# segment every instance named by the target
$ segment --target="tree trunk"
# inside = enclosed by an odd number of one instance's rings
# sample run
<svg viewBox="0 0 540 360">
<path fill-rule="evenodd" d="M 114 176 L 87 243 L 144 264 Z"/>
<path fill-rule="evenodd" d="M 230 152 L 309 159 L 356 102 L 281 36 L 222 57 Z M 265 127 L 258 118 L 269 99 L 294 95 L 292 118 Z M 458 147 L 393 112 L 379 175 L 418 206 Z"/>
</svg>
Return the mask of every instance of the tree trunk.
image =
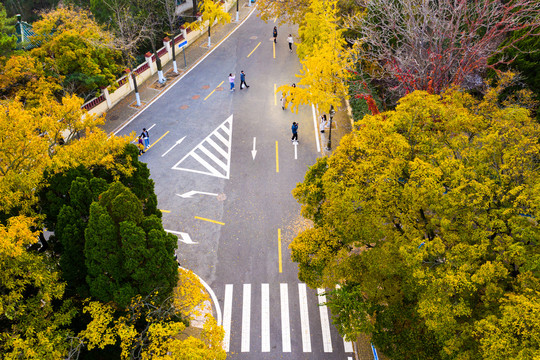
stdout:
<svg viewBox="0 0 540 360">
<path fill-rule="evenodd" d="M 137 106 L 141 106 L 140 95 L 139 95 L 137 83 L 136 78 L 134 71 L 131 71 L 132 80 L 133 82 L 136 99 Z"/>
<path fill-rule="evenodd" d="M 193 12 L 193 16 L 196 17 L 197 15 L 198 10 L 197 7 L 198 7 L 197 0 L 193 0 L 193 9 L 192 7 Z"/>
<path fill-rule="evenodd" d="M 164 76 L 163 77 L 162 64 L 160 58 L 158 55 L 155 45 L 154 41 L 151 41 L 151 44 L 154 55 L 156 59 L 156 63 L 158 74 L 158 79 L 159 83 L 164 83 L 166 80 Z"/>
<path fill-rule="evenodd" d="M 176 60 L 175 47 L 176 47 L 175 38 L 173 34 L 172 45 L 172 54 L 173 70 L 175 74 L 178 74 L 178 72 Z"/>
</svg>

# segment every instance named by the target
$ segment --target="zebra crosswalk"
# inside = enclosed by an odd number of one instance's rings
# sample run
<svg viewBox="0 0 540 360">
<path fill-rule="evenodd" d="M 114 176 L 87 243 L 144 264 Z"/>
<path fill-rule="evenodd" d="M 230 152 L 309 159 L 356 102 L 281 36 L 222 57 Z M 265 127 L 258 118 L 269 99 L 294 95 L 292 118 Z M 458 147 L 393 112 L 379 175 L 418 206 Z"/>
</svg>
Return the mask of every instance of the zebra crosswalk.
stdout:
<svg viewBox="0 0 540 360">
<path fill-rule="evenodd" d="M 305 283 L 292 284 L 285 283 L 273 284 L 263 283 L 259 285 L 245 284 L 240 285 L 226 284 L 223 299 L 223 326 L 225 333 L 223 344 L 225 351 L 233 353 L 259 352 L 263 353 L 274 352 L 288 353 L 298 351 L 309 353 L 314 351 L 328 353 L 337 352 L 353 353 L 352 343 L 341 339 L 334 328 L 332 336 L 329 312 L 326 304 L 325 290 L 318 288 L 316 294 L 309 293 Z M 322 342 L 322 348 L 313 348 L 319 346 Z"/>
</svg>

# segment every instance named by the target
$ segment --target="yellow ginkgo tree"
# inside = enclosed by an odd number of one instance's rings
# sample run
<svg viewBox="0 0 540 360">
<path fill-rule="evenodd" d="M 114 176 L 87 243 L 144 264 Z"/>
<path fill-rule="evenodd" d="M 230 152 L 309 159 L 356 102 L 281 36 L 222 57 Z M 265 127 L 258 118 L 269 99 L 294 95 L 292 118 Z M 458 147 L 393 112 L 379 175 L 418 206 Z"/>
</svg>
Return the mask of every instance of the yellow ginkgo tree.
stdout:
<svg viewBox="0 0 540 360">
<path fill-rule="evenodd" d="M 208 0 L 204 0 L 201 5 L 200 9 L 202 13 L 200 19 L 187 25 L 190 28 L 194 30 L 202 30 L 206 26 L 208 26 L 208 47 L 211 48 L 211 27 L 215 24 L 226 24 L 230 22 L 231 18 L 230 14 L 223 9 L 223 3 L 220 1 Z"/>
<path fill-rule="evenodd" d="M 337 27 L 338 14 L 337 9 L 337 1 L 328 1 L 314 0 L 310 7 L 310 12 L 305 16 L 305 20 L 299 31 L 302 42 L 297 48 L 301 59 L 302 68 L 297 76 L 301 80 L 295 85 L 284 85 L 278 88 L 278 92 L 286 94 L 286 98 L 291 110 L 296 111 L 300 105 L 317 105 L 322 112 L 328 112 L 333 107 L 338 107 L 341 103 L 341 99 L 347 95 L 347 88 L 345 80 L 350 76 L 349 70 L 352 66 L 350 54 L 345 47 L 345 41 L 342 35 L 343 30 Z"/>
<path fill-rule="evenodd" d="M 401 99 L 395 109 L 375 116 L 369 115 L 355 123 L 355 130 L 341 139 L 340 145 L 330 157 L 322 157 L 307 172 L 304 182 L 298 184 L 293 194 L 302 205 L 302 215 L 315 225 L 301 233 L 290 244 L 292 260 L 298 263 L 300 280 L 312 287 L 340 288 L 327 294 L 327 303 L 334 315 L 333 323 L 349 340 L 365 333 L 380 351 L 392 359 L 434 359 L 532 359 L 538 356 L 540 279 L 539 267 L 540 169 L 538 165 L 540 125 L 531 118 L 529 111 L 515 102 L 501 103 L 500 97 L 505 89 L 501 86 L 486 91 L 482 99 L 453 89 L 440 95 L 418 90 Z"/>
</svg>

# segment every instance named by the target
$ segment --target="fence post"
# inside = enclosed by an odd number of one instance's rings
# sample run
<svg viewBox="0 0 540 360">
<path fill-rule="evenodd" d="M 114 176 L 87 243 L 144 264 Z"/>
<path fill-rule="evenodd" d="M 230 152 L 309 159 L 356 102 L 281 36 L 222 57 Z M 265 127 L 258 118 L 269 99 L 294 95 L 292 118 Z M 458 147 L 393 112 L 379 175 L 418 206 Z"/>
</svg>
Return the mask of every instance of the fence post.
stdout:
<svg viewBox="0 0 540 360">
<path fill-rule="evenodd" d="M 171 41 L 169 37 L 165 37 L 163 40 L 163 44 L 166 49 L 167 49 L 167 53 L 169 54 L 169 58 L 173 59 L 172 58 L 171 43 Z"/>
<path fill-rule="evenodd" d="M 107 87 L 104 87 L 100 89 L 102 90 L 105 100 L 106 100 L 108 109 L 110 109 L 112 107 L 112 103 L 111 101 L 109 92 Z"/>
<path fill-rule="evenodd" d="M 145 59 L 149 67 L 151 75 L 152 73 L 152 75 L 157 71 L 154 68 L 152 58 L 152 53 L 148 52 L 145 55 Z M 157 54 L 156 55 L 157 57 Z"/>
<path fill-rule="evenodd" d="M 131 74 L 131 70 L 130 69 L 126 69 L 126 74 L 128 81 L 130 91 L 134 90 L 134 86 L 133 81 Z"/>
<path fill-rule="evenodd" d="M 187 41 L 187 31 L 185 26 L 183 25 L 179 28 L 181 29 L 181 33 L 185 41 L 186 39 Z"/>
</svg>

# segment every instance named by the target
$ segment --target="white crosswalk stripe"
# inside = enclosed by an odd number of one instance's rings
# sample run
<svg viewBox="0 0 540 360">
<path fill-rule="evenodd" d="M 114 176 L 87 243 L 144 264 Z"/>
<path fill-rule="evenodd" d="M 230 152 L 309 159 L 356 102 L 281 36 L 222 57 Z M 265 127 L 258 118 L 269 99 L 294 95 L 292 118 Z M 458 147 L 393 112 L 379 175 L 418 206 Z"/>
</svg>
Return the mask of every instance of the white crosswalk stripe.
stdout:
<svg viewBox="0 0 540 360">
<path fill-rule="evenodd" d="M 225 288 L 225 298 L 224 302 L 223 321 L 223 326 L 225 333 L 223 343 L 223 347 L 226 352 L 230 351 L 229 350 L 230 342 L 231 320 L 232 307 L 233 291 L 233 284 L 227 284 Z"/>
<path fill-rule="evenodd" d="M 353 346 L 351 341 L 346 341 L 348 340 L 343 339 L 344 342 L 344 346 L 345 352 L 353 352 Z M 336 285 L 336 289 L 340 289 L 340 285 Z M 352 358 L 350 359 L 352 360 Z"/>
<path fill-rule="evenodd" d="M 261 349 L 262 352 L 270 352 L 270 311 L 269 288 L 269 284 L 262 284 L 261 287 Z"/>
<path fill-rule="evenodd" d="M 288 285 L 288 284 L 284 283 L 281 283 L 280 286 L 281 313 L 282 331 L 282 352 L 291 352 L 290 322 L 289 311 Z"/>
<path fill-rule="evenodd" d="M 242 331 L 241 348 L 241 352 L 249 352 L 250 348 L 250 326 L 251 304 L 251 284 L 243 284 L 243 297 L 242 320 Z"/>
<path fill-rule="evenodd" d="M 324 352 L 332 352 L 332 347 L 330 329 L 329 321 L 328 312 L 326 305 L 325 289 L 317 288 L 319 307 L 321 322 L 322 330 L 323 344 Z"/>
<path fill-rule="evenodd" d="M 264 283 L 259 285 L 243 284 L 242 296 L 239 291 L 233 292 L 233 284 L 226 284 L 224 297 L 223 324 L 225 335 L 223 346 L 227 352 L 273 352 L 280 351 L 284 353 L 299 351 L 306 353 L 314 351 L 328 353 L 339 351 L 353 353 L 352 343 L 347 341 L 343 340 L 343 346 L 333 346 L 330 319 L 324 289 L 317 289 L 317 294 L 308 293 L 307 285 L 303 283 L 295 284 L 290 289 L 288 283 L 272 284 Z M 316 321 L 317 325 L 310 326 L 310 322 Z M 320 336 L 322 336 L 322 349 L 316 347 L 321 345 Z M 278 301 L 279 305 L 271 306 L 274 302 Z M 282 331 L 273 335 L 271 331 Z M 298 295 L 294 294 L 298 288 Z M 333 330 L 335 337 L 337 331 Z M 235 294 L 237 300 L 232 296 Z M 260 328 L 258 324 L 260 319 Z"/>
<path fill-rule="evenodd" d="M 230 173 L 231 145 L 233 117 L 232 115 L 220 125 L 209 135 L 172 167 L 172 169 L 209 175 L 221 178 L 229 179 Z"/>
<path fill-rule="evenodd" d="M 311 343 L 309 321 L 308 308 L 307 295 L 306 284 L 298 284 L 299 292 L 300 314 L 301 324 L 302 344 L 304 352 L 311 352 Z"/>
</svg>

